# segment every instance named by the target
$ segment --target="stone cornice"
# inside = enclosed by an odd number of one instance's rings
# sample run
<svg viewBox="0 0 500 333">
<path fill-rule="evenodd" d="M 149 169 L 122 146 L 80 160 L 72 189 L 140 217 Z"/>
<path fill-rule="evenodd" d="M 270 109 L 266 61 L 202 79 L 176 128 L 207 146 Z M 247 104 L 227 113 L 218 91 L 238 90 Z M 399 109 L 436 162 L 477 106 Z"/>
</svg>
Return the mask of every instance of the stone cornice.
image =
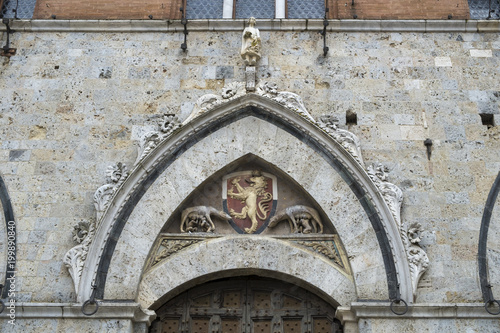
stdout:
<svg viewBox="0 0 500 333">
<path fill-rule="evenodd" d="M 152 321 L 156 318 L 156 313 L 151 310 L 145 310 L 141 308 L 139 304 L 131 301 L 119 302 L 113 302 L 99 301 L 99 308 L 97 312 L 90 317 L 83 314 L 81 310 L 82 304 L 74 303 L 34 303 L 22 302 L 16 303 L 16 318 L 44 318 L 87 319 L 87 318 L 98 319 L 119 319 L 130 320 L 137 323 L 145 323 L 149 326 Z M 0 318 L 8 316 L 8 311 L 4 311 Z"/>
<path fill-rule="evenodd" d="M 334 32 L 461 32 L 500 33 L 500 20 L 353 20 L 329 20 L 327 31 Z M 13 20 L 11 26 L 14 31 L 21 32 L 127 32 L 182 32 L 184 27 L 179 20 Z M 323 19 L 259 19 L 258 24 L 259 30 L 264 31 L 321 31 L 323 27 Z M 217 20 L 189 20 L 187 25 L 188 31 L 242 31 L 245 26 L 245 20 L 219 19 Z M 5 31 L 6 27 L 2 24 L 0 31 Z"/>
<path fill-rule="evenodd" d="M 405 314 L 399 315 L 394 314 L 390 308 L 390 302 L 354 302 L 348 307 L 338 307 L 336 316 L 343 322 L 355 322 L 361 318 L 388 318 L 397 319 L 401 318 L 410 319 L 428 319 L 432 318 L 437 319 L 457 318 L 480 319 L 499 319 L 500 315 L 491 315 L 485 309 L 483 303 L 418 303 L 409 305 L 408 310 Z"/>
</svg>

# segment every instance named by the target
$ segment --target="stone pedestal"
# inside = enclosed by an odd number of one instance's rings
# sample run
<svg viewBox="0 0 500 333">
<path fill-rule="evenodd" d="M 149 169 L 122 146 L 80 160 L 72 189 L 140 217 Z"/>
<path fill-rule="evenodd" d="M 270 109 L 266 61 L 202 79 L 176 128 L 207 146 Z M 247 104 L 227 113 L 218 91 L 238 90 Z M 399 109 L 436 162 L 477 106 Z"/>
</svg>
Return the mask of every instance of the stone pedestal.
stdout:
<svg viewBox="0 0 500 333">
<path fill-rule="evenodd" d="M 246 82 L 246 89 L 248 92 L 252 92 L 255 91 L 256 83 L 256 67 L 254 66 L 246 66 L 245 76 Z"/>
</svg>

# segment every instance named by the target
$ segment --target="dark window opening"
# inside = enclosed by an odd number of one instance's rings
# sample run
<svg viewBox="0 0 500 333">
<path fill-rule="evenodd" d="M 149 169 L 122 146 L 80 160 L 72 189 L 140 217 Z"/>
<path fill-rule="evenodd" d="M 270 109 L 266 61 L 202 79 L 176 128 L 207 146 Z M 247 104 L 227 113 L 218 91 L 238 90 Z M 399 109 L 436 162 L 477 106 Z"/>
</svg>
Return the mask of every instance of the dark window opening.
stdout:
<svg viewBox="0 0 500 333">
<path fill-rule="evenodd" d="M 353 125 L 357 125 L 357 114 L 354 112 L 350 110 L 349 109 L 346 113 L 346 124 L 349 126 Z"/>
<path fill-rule="evenodd" d="M 483 114 L 478 114 L 480 115 L 482 124 L 490 128 L 494 126 L 495 126 L 494 121 L 494 115 L 492 114 L 487 114 L 481 113 Z"/>
</svg>

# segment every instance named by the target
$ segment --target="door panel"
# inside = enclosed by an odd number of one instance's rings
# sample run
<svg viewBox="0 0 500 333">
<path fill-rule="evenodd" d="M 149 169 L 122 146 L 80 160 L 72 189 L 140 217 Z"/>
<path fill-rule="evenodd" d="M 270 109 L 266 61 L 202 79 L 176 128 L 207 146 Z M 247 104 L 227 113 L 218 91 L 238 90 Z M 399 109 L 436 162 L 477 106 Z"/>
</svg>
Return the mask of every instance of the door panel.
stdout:
<svg viewBox="0 0 500 333">
<path fill-rule="evenodd" d="M 297 286 L 280 281 L 255 277 L 244 277 L 215 281 L 194 288 L 178 296 L 165 304 L 157 310 L 158 318 L 153 324 L 150 331 L 154 333 L 291 333 L 337 333 L 341 331 L 334 319 L 335 308 L 315 295 Z"/>
</svg>

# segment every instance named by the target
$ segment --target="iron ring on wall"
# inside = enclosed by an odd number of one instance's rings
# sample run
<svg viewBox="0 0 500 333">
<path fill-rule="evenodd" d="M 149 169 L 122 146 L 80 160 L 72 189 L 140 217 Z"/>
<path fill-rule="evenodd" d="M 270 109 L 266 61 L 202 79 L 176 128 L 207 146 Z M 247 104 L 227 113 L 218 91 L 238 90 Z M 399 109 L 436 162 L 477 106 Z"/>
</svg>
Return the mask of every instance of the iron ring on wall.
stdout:
<svg viewBox="0 0 500 333">
<path fill-rule="evenodd" d="M 496 315 L 500 314 L 500 302 L 498 300 L 492 299 L 494 300 L 490 300 L 484 303 L 486 304 L 484 305 L 485 309 L 488 313 L 492 315 Z M 488 307 L 492 304 L 495 303 L 497 304 L 499 308 L 497 312 L 491 312 Z"/>
<path fill-rule="evenodd" d="M 390 309 L 394 314 L 399 315 L 403 315 L 407 313 L 408 309 L 408 304 L 402 299 L 394 299 L 396 300 L 392 300 L 390 305 Z M 404 311 L 402 312 L 396 312 L 394 309 L 394 304 L 397 303 L 397 304 L 402 303 L 400 302 L 404 303 Z"/>
<path fill-rule="evenodd" d="M 97 301 L 89 299 L 90 300 L 85 301 L 81 308 L 81 312 L 85 315 L 87 316 L 91 316 L 95 314 L 98 310 L 99 309 L 99 305 Z M 85 312 L 85 307 L 86 309 L 87 305 L 92 305 L 95 304 L 95 308 L 93 311 L 89 312 Z"/>
</svg>

